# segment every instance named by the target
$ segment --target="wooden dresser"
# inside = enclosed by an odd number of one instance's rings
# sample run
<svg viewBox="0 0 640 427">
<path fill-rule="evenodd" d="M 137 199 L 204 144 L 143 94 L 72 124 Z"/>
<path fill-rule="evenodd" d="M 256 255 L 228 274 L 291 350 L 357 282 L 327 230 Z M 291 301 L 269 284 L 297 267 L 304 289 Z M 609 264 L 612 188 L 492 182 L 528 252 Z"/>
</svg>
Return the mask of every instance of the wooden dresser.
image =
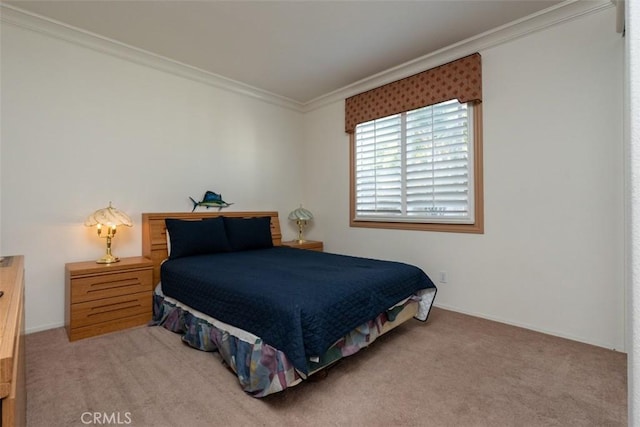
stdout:
<svg viewBox="0 0 640 427">
<path fill-rule="evenodd" d="M 1 427 L 26 426 L 26 397 L 24 321 L 24 256 L 6 256 L 0 262 L 0 291 L 4 292 L 0 299 L 0 369 Z"/>
<path fill-rule="evenodd" d="M 152 317 L 153 266 L 151 260 L 143 257 L 122 258 L 120 262 L 109 264 L 99 264 L 94 261 L 71 263 L 66 264 L 66 301 L 65 324 L 70 341 L 107 333 L 147 323 Z"/>
</svg>

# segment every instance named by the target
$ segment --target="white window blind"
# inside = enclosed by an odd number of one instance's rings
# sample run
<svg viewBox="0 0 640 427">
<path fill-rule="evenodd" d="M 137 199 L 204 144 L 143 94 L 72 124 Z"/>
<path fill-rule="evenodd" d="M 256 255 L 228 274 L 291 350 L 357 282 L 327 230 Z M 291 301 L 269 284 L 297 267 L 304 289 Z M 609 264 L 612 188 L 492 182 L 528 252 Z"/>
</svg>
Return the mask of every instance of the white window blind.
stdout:
<svg viewBox="0 0 640 427">
<path fill-rule="evenodd" d="M 355 220 L 428 222 L 441 223 L 461 223 L 466 224 L 474 222 L 473 189 L 473 128 L 471 106 L 452 100 L 356 125 L 355 138 Z"/>
</svg>

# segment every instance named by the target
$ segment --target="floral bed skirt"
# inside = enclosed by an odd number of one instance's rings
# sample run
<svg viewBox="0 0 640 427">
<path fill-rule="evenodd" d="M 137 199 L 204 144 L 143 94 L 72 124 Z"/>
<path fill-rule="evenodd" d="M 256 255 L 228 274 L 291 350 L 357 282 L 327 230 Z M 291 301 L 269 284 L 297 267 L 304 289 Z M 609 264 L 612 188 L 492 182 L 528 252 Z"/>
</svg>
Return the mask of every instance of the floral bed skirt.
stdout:
<svg viewBox="0 0 640 427">
<path fill-rule="evenodd" d="M 157 325 L 182 335 L 182 340 L 194 348 L 206 351 L 218 351 L 224 361 L 236 374 L 243 390 L 255 397 L 264 397 L 300 383 L 306 376 L 294 368 L 284 353 L 263 342 L 262 339 L 246 331 L 234 327 L 197 311 L 169 297 L 164 296 L 159 284 L 154 294 L 153 319 L 150 325 Z M 412 301 L 420 301 L 419 313 L 416 317 L 426 319 L 427 309 L 425 316 L 420 315 L 425 311 L 425 303 L 430 307 L 436 292 L 432 294 L 411 297 L 370 321 L 363 324 L 336 342 L 329 350 L 319 357 L 308 358 L 308 371 L 312 374 L 342 358 L 353 354 L 370 344 L 381 334 L 386 323 L 394 320 L 398 313 Z"/>
</svg>

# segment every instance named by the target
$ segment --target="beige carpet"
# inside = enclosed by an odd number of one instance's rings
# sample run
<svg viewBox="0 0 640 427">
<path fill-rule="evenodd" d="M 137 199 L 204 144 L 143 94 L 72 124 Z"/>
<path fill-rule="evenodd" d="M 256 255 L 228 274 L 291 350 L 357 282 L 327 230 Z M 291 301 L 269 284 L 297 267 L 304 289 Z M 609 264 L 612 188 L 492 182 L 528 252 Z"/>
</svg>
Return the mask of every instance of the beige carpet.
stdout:
<svg viewBox="0 0 640 427">
<path fill-rule="evenodd" d="M 627 408 L 626 375 L 626 355 L 608 350 L 435 308 L 427 324 L 413 320 L 376 341 L 371 347 L 338 363 L 323 381 L 305 383 L 264 399 L 255 399 L 242 392 L 235 377 L 221 364 L 217 355 L 194 350 L 181 343 L 179 336 L 159 327 L 143 327 L 69 343 L 63 328 L 27 335 L 27 363 L 28 423 L 29 427 L 84 426 L 88 420 L 96 424 L 93 413 L 98 412 L 103 425 L 161 426 L 225 426 L 229 425 L 298 426 L 601 426 L 626 425 Z"/>
</svg>

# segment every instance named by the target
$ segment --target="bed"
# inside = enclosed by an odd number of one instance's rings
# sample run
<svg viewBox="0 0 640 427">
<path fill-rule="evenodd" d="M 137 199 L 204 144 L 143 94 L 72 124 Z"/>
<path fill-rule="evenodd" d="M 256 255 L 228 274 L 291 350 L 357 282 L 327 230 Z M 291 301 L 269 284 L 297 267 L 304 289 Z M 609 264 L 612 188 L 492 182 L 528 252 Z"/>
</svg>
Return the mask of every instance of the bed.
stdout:
<svg viewBox="0 0 640 427">
<path fill-rule="evenodd" d="M 380 336 L 412 318 L 426 321 L 437 291 L 434 284 L 422 270 L 408 264 L 296 249 L 282 246 L 278 212 L 198 212 L 194 213 L 143 213 L 143 255 L 153 260 L 155 289 L 153 325 L 161 326 L 181 335 L 184 342 L 197 349 L 218 352 L 226 365 L 236 374 L 243 390 L 255 397 L 263 397 L 293 386 L 321 372 L 337 361 L 368 346 Z"/>
</svg>

